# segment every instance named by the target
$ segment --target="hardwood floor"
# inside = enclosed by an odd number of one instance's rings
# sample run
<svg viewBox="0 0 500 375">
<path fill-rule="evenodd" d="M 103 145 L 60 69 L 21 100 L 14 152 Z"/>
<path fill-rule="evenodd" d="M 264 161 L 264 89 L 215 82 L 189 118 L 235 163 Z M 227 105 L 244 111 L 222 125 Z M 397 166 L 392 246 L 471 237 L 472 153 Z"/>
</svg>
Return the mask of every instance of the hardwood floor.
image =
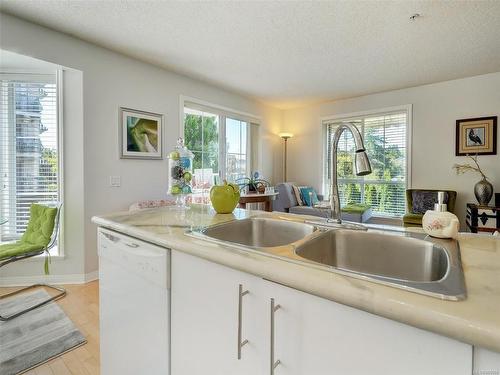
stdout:
<svg viewBox="0 0 500 375">
<path fill-rule="evenodd" d="M 99 349 L 99 306 L 98 281 L 94 281 L 83 285 L 65 285 L 67 292 L 67 296 L 57 302 L 87 339 L 88 343 L 42 365 L 25 373 L 27 375 L 98 375 L 100 366 Z M 0 288 L 0 295 L 5 294 L 17 288 Z"/>
</svg>

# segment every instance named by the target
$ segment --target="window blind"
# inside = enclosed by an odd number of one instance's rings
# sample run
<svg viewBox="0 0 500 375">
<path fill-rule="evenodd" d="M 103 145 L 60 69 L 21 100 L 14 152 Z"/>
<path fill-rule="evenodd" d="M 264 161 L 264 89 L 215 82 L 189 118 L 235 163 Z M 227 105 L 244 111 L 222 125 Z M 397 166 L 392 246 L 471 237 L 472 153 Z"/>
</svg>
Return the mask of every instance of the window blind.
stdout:
<svg viewBox="0 0 500 375">
<path fill-rule="evenodd" d="M 38 202 L 59 200 L 59 161 L 56 74 L 39 75 L 19 74 L 11 75 L 3 73 L 0 77 L 0 211 L 0 219 L 7 222 L 0 226 L 0 241 L 16 240 L 24 233 L 30 216 L 29 210 L 32 203 Z"/>
<path fill-rule="evenodd" d="M 356 176 L 353 163 L 355 147 L 352 136 L 349 131 L 344 131 L 339 141 L 337 157 L 337 169 L 340 200 L 342 206 L 351 203 L 362 203 L 370 205 L 375 215 L 399 217 L 404 215 L 406 202 L 405 195 L 407 176 L 407 135 L 408 115 L 407 111 L 400 111 L 353 118 L 342 119 L 342 121 L 325 121 L 326 131 L 326 160 L 324 172 L 325 191 L 329 193 L 330 173 L 330 156 L 332 137 L 336 129 L 341 122 L 353 122 L 362 133 L 366 150 L 372 166 L 372 174 L 360 177 Z"/>
</svg>

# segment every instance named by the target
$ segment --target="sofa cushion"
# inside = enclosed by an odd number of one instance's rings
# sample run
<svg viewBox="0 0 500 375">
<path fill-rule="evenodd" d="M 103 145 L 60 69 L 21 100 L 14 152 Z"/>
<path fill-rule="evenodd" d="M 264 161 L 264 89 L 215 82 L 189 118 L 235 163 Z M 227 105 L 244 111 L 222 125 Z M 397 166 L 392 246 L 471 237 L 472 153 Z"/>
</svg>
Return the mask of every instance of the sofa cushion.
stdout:
<svg viewBox="0 0 500 375">
<path fill-rule="evenodd" d="M 418 190 L 412 192 L 412 214 L 424 214 L 427 210 L 431 210 L 434 208 L 434 204 L 437 203 L 437 192 L 434 191 Z M 447 204 L 448 202 L 448 195 L 445 191 L 445 196 L 444 203 Z"/>
<path fill-rule="evenodd" d="M 273 202 L 273 210 L 281 212 L 288 212 L 289 207 L 293 207 L 298 205 L 295 195 L 293 192 L 292 183 L 280 183 L 276 185 L 275 189 L 278 193 L 277 197 Z"/>
<path fill-rule="evenodd" d="M 305 206 L 296 206 L 294 207 L 290 207 L 289 212 L 289 213 L 303 215 L 309 215 L 313 216 L 324 217 L 326 218 L 328 216 L 328 212 L 324 210 L 314 209 L 316 208 Z"/>
</svg>

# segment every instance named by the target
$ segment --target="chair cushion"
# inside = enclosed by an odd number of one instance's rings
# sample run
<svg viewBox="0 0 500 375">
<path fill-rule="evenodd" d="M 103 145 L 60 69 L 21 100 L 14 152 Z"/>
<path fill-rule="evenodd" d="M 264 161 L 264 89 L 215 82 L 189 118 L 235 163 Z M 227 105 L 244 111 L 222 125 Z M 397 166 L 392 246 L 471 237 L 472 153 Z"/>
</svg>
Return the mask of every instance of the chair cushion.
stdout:
<svg viewBox="0 0 500 375">
<path fill-rule="evenodd" d="M 2 260 L 16 256 L 34 252 L 38 250 L 43 251 L 44 247 L 37 244 L 24 243 L 19 241 L 15 243 L 9 243 L 0 245 L 0 260 Z"/>
<path fill-rule="evenodd" d="M 304 205 L 311 207 L 315 204 L 319 202 L 318 198 L 316 193 L 312 187 L 300 187 L 300 191 L 302 199 L 304 203 Z"/>
<path fill-rule="evenodd" d="M 26 230 L 19 242 L 22 243 L 35 245 L 41 248 L 46 247 L 49 243 L 54 230 L 55 220 L 58 209 L 36 204 L 32 204 L 30 210 L 30 219 Z"/>
<path fill-rule="evenodd" d="M 416 214 L 408 213 L 403 216 L 403 222 L 406 223 L 410 224 L 421 225 L 423 216 L 422 214 Z"/>
<path fill-rule="evenodd" d="M 427 210 L 431 210 L 434 208 L 434 204 L 438 202 L 437 197 L 437 192 L 435 191 L 417 190 L 412 192 L 412 210 L 411 210 L 413 214 L 424 214 Z M 445 192 L 445 196 L 444 203 L 447 204 L 448 202 L 448 193 Z"/>
<path fill-rule="evenodd" d="M 343 211 L 341 212 L 362 214 L 368 210 L 372 208 L 371 207 L 370 205 L 354 203 L 353 203 L 345 206 L 340 210 Z"/>
</svg>

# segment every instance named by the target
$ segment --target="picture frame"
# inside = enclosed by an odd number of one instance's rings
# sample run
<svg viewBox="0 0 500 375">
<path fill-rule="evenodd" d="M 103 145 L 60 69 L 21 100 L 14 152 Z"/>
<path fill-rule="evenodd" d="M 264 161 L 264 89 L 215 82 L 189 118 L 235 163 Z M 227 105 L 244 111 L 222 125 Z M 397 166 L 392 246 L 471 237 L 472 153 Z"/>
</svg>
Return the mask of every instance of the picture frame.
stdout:
<svg viewBox="0 0 500 375">
<path fill-rule="evenodd" d="M 482 155 L 497 155 L 497 116 L 491 116 L 489 117 L 485 117 L 465 119 L 456 120 L 456 156 L 464 156 L 473 154 Z"/>
<path fill-rule="evenodd" d="M 120 133 L 119 135 L 120 159 L 138 159 L 163 160 L 163 152 L 162 148 L 163 138 L 163 128 L 164 116 L 160 114 L 123 107 L 119 107 L 119 123 Z"/>
</svg>

